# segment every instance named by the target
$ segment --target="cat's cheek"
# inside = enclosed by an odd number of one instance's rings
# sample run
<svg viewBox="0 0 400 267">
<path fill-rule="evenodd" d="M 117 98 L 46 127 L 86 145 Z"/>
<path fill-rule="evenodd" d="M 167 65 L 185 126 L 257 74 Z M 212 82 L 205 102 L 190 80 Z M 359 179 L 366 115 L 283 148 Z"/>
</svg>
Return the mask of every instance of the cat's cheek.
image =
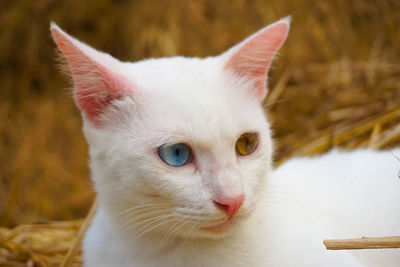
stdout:
<svg viewBox="0 0 400 267">
<path fill-rule="evenodd" d="M 271 171 L 271 144 L 269 144 L 268 140 L 265 135 L 262 143 L 260 142 L 259 146 L 256 151 L 250 155 L 246 156 L 238 156 L 238 164 L 240 165 L 244 175 L 244 188 L 247 198 L 244 203 L 243 208 L 244 214 L 249 214 L 253 212 L 258 202 L 259 197 L 265 189 L 265 184 Z"/>
</svg>

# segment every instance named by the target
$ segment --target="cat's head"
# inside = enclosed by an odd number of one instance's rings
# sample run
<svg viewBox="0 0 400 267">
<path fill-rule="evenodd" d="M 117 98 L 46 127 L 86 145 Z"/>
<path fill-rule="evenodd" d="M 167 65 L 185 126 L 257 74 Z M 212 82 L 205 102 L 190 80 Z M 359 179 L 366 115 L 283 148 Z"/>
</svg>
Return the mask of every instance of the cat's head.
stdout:
<svg viewBox="0 0 400 267">
<path fill-rule="evenodd" d="M 92 176 L 102 207 L 122 233 L 140 235 L 147 233 L 159 234 L 167 240 L 172 236 L 219 238 L 229 233 L 254 210 L 271 168 L 272 147 L 269 127 L 261 104 L 267 93 L 266 79 L 271 62 L 286 38 L 289 27 L 289 19 L 283 19 L 261 30 L 219 56 L 202 59 L 177 57 L 147 60 L 135 63 L 121 62 L 107 54 L 98 51 L 82 43 L 65 33 L 55 24 L 51 24 L 52 35 L 67 63 L 74 87 L 74 99 L 83 116 L 85 135 L 89 144 Z"/>
</svg>

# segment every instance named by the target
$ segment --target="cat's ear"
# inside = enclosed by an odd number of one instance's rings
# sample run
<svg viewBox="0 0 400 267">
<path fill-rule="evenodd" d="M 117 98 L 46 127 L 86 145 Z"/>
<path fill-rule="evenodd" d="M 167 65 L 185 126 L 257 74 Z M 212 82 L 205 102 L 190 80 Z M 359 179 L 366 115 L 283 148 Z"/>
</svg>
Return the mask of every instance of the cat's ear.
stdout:
<svg viewBox="0 0 400 267">
<path fill-rule="evenodd" d="M 261 102 L 264 99 L 267 93 L 267 74 L 272 61 L 277 52 L 284 42 L 286 40 L 290 25 L 290 17 L 286 17 L 260 30 L 243 41 L 230 49 L 222 55 L 225 60 L 225 69 L 234 73 L 234 74 L 247 79 L 253 84 L 254 93 Z"/>
<path fill-rule="evenodd" d="M 126 78 L 115 72 L 122 63 L 109 55 L 98 51 L 81 42 L 70 36 L 58 27 L 55 23 L 51 23 L 50 29 L 54 40 L 61 52 L 62 56 L 66 59 L 68 68 L 70 72 L 74 87 L 74 98 L 75 102 L 79 108 L 94 125 L 99 126 L 101 125 L 100 117 L 107 107 L 113 100 L 120 99 L 133 94 L 133 85 Z"/>
</svg>

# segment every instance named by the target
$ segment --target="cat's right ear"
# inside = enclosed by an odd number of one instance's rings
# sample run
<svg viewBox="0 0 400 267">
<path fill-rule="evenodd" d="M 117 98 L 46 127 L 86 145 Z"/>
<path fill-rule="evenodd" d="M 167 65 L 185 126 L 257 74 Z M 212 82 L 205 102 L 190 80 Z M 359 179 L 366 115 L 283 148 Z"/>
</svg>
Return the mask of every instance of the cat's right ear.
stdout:
<svg viewBox="0 0 400 267">
<path fill-rule="evenodd" d="M 230 72 L 237 76 L 244 78 L 253 83 L 253 90 L 251 93 L 257 97 L 261 101 L 264 99 L 267 93 L 267 74 L 272 61 L 277 52 L 286 40 L 290 25 L 290 17 L 286 17 L 260 30 L 243 41 L 230 49 L 222 55 L 222 56 L 225 61 L 225 70 Z"/>
<path fill-rule="evenodd" d="M 54 40 L 58 47 L 63 57 L 66 59 L 68 68 L 70 72 L 74 87 L 74 100 L 78 107 L 93 124 L 97 126 L 102 126 L 101 115 L 113 100 L 120 99 L 133 94 L 133 84 L 116 72 L 121 62 L 107 54 L 98 51 L 81 42 L 70 36 L 61 29 L 55 23 L 51 23 L 50 29 Z"/>
</svg>

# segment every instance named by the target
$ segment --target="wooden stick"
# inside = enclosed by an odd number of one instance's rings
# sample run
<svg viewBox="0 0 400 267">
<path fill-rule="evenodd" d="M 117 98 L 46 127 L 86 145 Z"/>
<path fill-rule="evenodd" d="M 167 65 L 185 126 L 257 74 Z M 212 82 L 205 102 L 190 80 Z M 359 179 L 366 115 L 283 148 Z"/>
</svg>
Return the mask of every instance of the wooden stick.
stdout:
<svg viewBox="0 0 400 267">
<path fill-rule="evenodd" d="M 386 237 L 372 238 L 364 237 L 356 239 L 344 239 L 324 240 L 323 242 L 327 250 L 332 250 L 355 249 L 370 249 L 393 248 L 400 248 L 400 236 L 392 236 L 390 237 Z"/>
<path fill-rule="evenodd" d="M 74 241 L 63 260 L 59 267 L 66 267 L 71 266 L 76 255 L 79 251 L 81 247 L 81 242 L 85 233 L 91 222 L 94 216 L 98 206 L 98 201 L 97 196 L 91 207 L 89 212 L 81 226 Z"/>
</svg>

